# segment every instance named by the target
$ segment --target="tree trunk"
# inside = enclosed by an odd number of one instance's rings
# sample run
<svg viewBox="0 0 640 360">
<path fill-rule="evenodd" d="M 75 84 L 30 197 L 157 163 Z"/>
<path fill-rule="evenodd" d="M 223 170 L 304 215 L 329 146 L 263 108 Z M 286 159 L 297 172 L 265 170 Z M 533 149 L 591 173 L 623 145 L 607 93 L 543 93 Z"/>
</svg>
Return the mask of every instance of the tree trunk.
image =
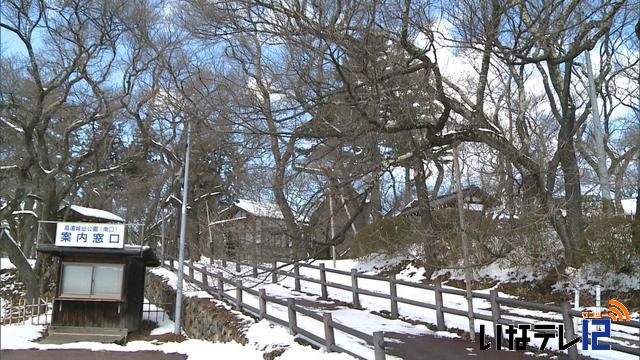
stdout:
<svg viewBox="0 0 640 360">
<path fill-rule="evenodd" d="M 567 230 L 567 236 L 564 243 L 565 257 L 568 264 L 576 265 L 576 250 L 578 249 L 583 237 L 583 218 L 582 207 L 581 184 L 578 164 L 575 152 L 574 141 L 572 133 L 573 122 L 571 120 L 562 122 L 558 137 L 560 147 L 559 152 L 560 162 L 563 173 L 565 206 L 566 216 L 563 210 L 562 215 L 566 218 Z"/>
<path fill-rule="evenodd" d="M 414 164 L 415 178 L 415 184 L 421 225 L 423 226 L 425 231 L 423 247 L 425 263 L 425 276 L 429 277 L 435 270 L 437 266 L 437 258 L 435 255 L 435 246 L 436 240 L 430 206 L 428 190 L 426 184 L 425 172 L 422 158 L 416 155 Z"/>
<path fill-rule="evenodd" d="M 40 294 L 47 294 L 53 290 L 57 273 L 57 268 L 54 264 L 54 257 L 43 253 L 38 253 L 35 268 L 35 272 L 39 282 Z M 52 221 L 56 220 L 57 211 L 59 206 L 58 195 L 57 197 L 55 183 L 53 181 L 44 187 L 48 189 L 45 194 L 43 204 L 42 219 Z M 42 227 L 40 237 L 41 242 L 49 243 L 53 243 L 55 238 L 55 228 L 54 224 L 50 224 Z"/>
<path fill-rule="evenodd" d="M 9 225 L 4 221 L 1 226 L 0 241 L 0 249 L 6 252 L 10 260 L 16 267 L 18 276 L 26 284 L 26 292 L 27 302 L 31 302 L 39 297 L 40 293 L 36 274 L 29 264 L 25 255 L 22 251 L 17 243 L 9 233 Z"/>
</svg>

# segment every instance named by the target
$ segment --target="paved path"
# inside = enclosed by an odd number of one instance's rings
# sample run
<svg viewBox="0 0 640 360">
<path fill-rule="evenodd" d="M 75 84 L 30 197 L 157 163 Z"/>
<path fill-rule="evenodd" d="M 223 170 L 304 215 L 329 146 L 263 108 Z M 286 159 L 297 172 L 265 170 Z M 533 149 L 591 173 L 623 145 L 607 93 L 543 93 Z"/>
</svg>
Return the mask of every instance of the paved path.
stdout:
<svg viewBox="0 0 640 360">
<path fill-rule="evenodd" d="M 401 333 L 385 332 L 385 338 L 400 341 L 399 343 L 394 342 L 386 349 L 386 353 L 405 359 L 436 359 L 441 360 L 474 359 L 485 359 L 489 360 L 498 359 L 533 359 L 534 357 L 526 355 L 524 351 L 503 351 L 497 352 L 494 348 L 483 351 L 479 350 L 479 344 L 456 338 L 442 338 L 427 334 L 421 335 L 410 335 Z"/>
<path fill-rule="evenodd" d="M 3 360 L 50 360 L 54 359 L 77 360 L 183 360 L 187 359 L 186 355 L 174 353 L 168 354 L 162 352 L 152 351 L 122 352 L 97 351 L 85 350 L 76 350 L 51 349 L 47 350 L 0 350 L 0 358 Z"/>
</svg>

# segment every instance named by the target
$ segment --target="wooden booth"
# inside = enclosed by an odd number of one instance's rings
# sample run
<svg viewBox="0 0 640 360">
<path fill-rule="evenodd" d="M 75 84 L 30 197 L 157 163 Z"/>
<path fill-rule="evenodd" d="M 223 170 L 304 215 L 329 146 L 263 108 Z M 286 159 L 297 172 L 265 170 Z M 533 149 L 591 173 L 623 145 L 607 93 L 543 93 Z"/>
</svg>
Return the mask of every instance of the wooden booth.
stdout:
<svg viewBox="0 0 640 360">
<path fill-rule="evenodd" d="M 158 266 L 160 262 L 150 247 L 126 244 L 125 225 L 120 223 L 57 222 L 55 244 L 38 244 L 37 251 L 57 256 L 58 276 L 48 341 L 54 343 L 73 341 L 92 341 L 115 342 L 124 341 L 128 332 L 139 330 L 142 320 L 144 293 L 145 270 L 147 266 Z"/>
</svg>

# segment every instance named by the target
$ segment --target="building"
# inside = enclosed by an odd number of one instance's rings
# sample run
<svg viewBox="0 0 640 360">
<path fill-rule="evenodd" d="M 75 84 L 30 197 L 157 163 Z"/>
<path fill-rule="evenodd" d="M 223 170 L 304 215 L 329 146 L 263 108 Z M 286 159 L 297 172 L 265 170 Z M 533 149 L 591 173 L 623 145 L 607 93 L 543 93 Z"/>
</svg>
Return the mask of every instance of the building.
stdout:
<svg viewBox="0 0 640 360">
<path fill-rule="evenodd" d="M 250 262 L 266 262 L 274 260 L 282 260 L 295 258 L 299 256 L 301 250 L 297 245 L 302 242 L 289 238 L 283 214 L 276 204 L 239 199 L 230 204 L 218 214 L 218 220 L 209 223 L 213 235 L 212 244 L 214 257 L 221 253 L 227 258 Z"/>
<path fill-rule="evenodd" d="M 57 275 L 56 286 L 51 325 L 48 332 L 50 336 L 43 342 L 52 343 L 63 343 L 73 341 L 121 342 L 125 340 L 128 333 L 139 329 L 142 321 L 145 275 L 145 267 L 161 265 L 153 251 L 147 246 L 126 244 L 127 240 L 126 234 L 127 228 L 123 219 L 106 211 L 69 205 L 64 211 L 66 221 L 56 223 L 55 238 L 54 242 L 39 243 L 36 250 L 40 253 L 56 256 Z"/>
<path fill-rule="evenodd" d="M 486 214 L 501 203 L 498 200 L 475 185 L 462 189 L 463 196 L 464 208 L 468 210 L 477 211 Z M 432 210 L 446 208 L 457 208 L 457 194 L 454 190 L 453 192 L 442 195 L 430 200 L 430 206 Z M 396 215 L 404 215 L 419 216 L 419 211 L 418 200 L 414 199 L 402 210 Z"/>
</svg>

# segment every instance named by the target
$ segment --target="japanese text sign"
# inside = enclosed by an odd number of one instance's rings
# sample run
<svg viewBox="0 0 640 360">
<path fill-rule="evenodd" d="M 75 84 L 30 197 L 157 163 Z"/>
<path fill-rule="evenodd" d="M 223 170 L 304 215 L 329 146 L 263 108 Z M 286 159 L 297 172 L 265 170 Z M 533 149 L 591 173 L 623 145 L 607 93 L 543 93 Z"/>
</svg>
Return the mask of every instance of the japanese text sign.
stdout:
<svg viewBox="0 0 640 360">
<path fill-rule="evenodd" d="M 73 222 L 61 222 L 57 224 L 55 242 L 55 246 L 74 247 L 105 248 L 124 248 L 124 240 L 125 224 L 95 223 Z"/>
</svg>

